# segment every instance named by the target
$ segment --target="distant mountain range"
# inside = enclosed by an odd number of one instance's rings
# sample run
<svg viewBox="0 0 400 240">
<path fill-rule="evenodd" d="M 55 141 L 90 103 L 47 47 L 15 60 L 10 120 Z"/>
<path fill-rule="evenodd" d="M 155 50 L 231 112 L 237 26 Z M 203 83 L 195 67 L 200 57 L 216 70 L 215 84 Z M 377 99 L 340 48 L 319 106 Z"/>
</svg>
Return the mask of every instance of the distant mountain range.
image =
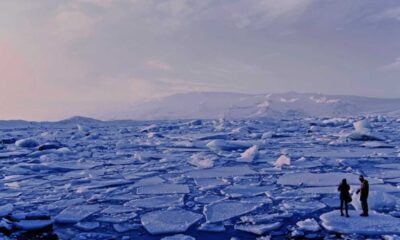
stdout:
<svg viewBox="0 0 400 240">
<path fill-rule="evenodd" d="M 400 117 L 400 99 L 389 99 L 339 95 L 330 95 L 307 93 L 299 93 L 293 92 L 278 94 L 247 94 L 224 92 L 190 92 L 192 93 L 178 94 L 137 104 L 116 113 L 109 113 L 104 115 L 106 120 L 156 120 L 201 119 L 217 119 L 221 118 L 234 119 L 259 118 L 267 117 L 272 118 L 303 117 L 311 116 L 324 117 L 339 117 L 369 115 L 383 115 L 396 117 Z M 77 116 L 57 122 L 40 122 L 43 123 L 51 123 L 67 125 L 75 125 L 79 124 L 88 125 L 99 125 L 107 123 L 92 118 Z M 0 128 L 36 126 L 38 122 L 25 121 L 21 120 L 8 120 L 6 121 L 0 121 Z"/>
<path fill-rule="evenodd" d="M 307 93 L 300 93 L 292 92 L 280 94 L 246 94 L 222 92 L 191 92 L 193 93 L 178 94 L 167 97 L 138 104 L 115 116 L 116 119 L 162 120 L 185 119 L 206 119 L 229 118 L 235 119 L 242 118 L 277 117 L 304 116 L 334 117 L 339 116 L 376 115 L 383 115 L 400 116 L 400 99 L 385 99 L 365 97 L 340 95 L 330 95 Z"/>
</svg>

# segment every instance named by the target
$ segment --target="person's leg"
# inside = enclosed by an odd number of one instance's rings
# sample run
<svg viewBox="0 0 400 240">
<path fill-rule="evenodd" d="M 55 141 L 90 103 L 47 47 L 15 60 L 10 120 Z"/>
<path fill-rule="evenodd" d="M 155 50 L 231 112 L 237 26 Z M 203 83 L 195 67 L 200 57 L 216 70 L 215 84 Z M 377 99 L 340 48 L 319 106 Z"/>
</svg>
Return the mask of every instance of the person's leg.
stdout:
<svg viewBox="0 0 400 240">
<path fill-rule="evenodd" d="M 363 199 L 362 201 L 361 199 L 361 204 L 363 212 L 362 215 L 364 216 L 368 216 L 368 206 L 367 201 Z"/>
<path fill-rule="evenodd" d="M 348 203 L 349 202 L 345 201 L 345 205 L 346 217 L 349 217 L 348 210 Z"/>
<path fill-rule="evenodd" d="M 343 209 L 344 199 L 341 198 L 340 201 L 340 211 L 342 217 L 343 215 Z"/>
</svg>

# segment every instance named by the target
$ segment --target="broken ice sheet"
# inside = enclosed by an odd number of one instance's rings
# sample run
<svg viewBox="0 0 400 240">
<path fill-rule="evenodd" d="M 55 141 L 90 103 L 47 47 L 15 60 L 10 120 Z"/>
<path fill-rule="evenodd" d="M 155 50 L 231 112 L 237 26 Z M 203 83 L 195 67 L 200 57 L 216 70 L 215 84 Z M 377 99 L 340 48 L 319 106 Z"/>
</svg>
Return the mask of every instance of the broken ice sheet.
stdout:
<svg viewBox="0 0 400 240">
<path fill-rule="evenodd" d="M 268 224 L 252 225 L 235 225 L 233 229 L 238 230 L 252 233 L 258 235 L 263 235 L 267 233 L 268 232 L 278 229 L 282 226 L 282 223 L 280 222 L 277 222 Z"/>
<path fill-rule="evenodd" d="M 349 211 L 350 218 L 342 218 L 339 211 L 333 211 L 321 215 L 320 218 L 322 221 L 322 225 L 325 229 L 329 231 L 350 234 L 375 235 L 379 235 L 387 233 L 396 234 L 400 234 L 400 219 L 391 216 L 386 214 L 377 213 L 372 211 L 369 213 L 369 217 L 361 217 L 358 212 L 354 211 Z"/>
<path fill-rule="evenodd" d="M 229 182 L 222 179 L 210 178 L 200 178 L 195 180 L 196 185 L 200 188 L 198 189 L 202 191 L 213 189 L 222 186 L 228 185 L 230 184 Z"/>
<path fill-rule="evenodd" d="M 319 173 L 315 173 L 301 172 L 299 173 L 287 173 L 283 175 L 278 179 L 277 183 L 282 185 L 297 186 L 336 186 L 340 180 L 346 178 L 349 184 L 359 184 L 358 175 L 350 173 L 339 172 Z M 366 177 L 370 184 L 382 183 L 382 181 L 377 179 Z"/>
<path fill-rule="evenodd" d="M 100 209 L 99 205 L 79 205 L 77 206 L 72 206 L 65 209 L 61 212 L 55 217 L 56 222 L 65 224 L 70 223 L 76 223 L 83 220 L 93 214 L 99 211 L 100 211 Z"/>
<path fill-rule="evenodd" d="M 162 208 L 174 206 L 182 206 L 183 204 L 183 196 L 181 195 L 168 195 L 166 196 L 159 196 L 147 198 L 134 199 L 124 204 L 124 206 L 132 208 Z"/>
<path fill-rule="evenodd" d="M 313 200 L 309 199 L 303 199 L 300 201 L 293 201 L 295 200 L 284 201 L 281 203 L 284 208 L 288 211 L 291 212 L 302 213 L 302 214 L 315 212 L 325 208 L 327 206 L 326 205 L 318 201 Z"/>
<path fill-rule="evenodd" d="M 273 186 L 260 186 L 244 185 L 240 185 L 239 184 L 235 185 L 229 186 L 220 191 L 226 195 L 233 198 L 242 197 L 248 197 L 260 195 L 265 194 L 270 191 L 275 187 Z"/>
<path fill-rule="evenodd" d="M 252 170 L 246 165 L 238 165 L 240 166 L 225 167 L 221 167 L 210 169 L 195 170 L 187 173 L 186 174 L 188 177 L 197 179 L 200 178 L 223 178 L 240 176 L 256 174 L 256 172 Z"/>
<path fill-rule="evenodd" d="M 172 210 L 162 210 L 148 213 L 144 214 L 141 218 L 141 222 L 144 227 L 149 233 L 154 234 L 177 233 L 184 232 L 192 225 L 204 217 L 200 214 L 181 209 L 174 209 Z"/>
<path fill-rule="evenodd" d="M 224 201 L 212 203 L 204 207 L 203 212 L 206 218 L 207 222 L 211 223 L 220 222 L 236 217 L 240 216 L 253 211 L 262 206 L 264 203 L 257 203 L 245 202 L 229 200 Z"/>
<path fill-rule="evenodd" d="M 188 186 L 183 184 L 157 184 L 159 185 L 154 185 L 139 187 L 137 190 L 137 194 L 141 195 L 150 194 L 182 194 L 189 193 L 190 191 Z"/>
</svg>

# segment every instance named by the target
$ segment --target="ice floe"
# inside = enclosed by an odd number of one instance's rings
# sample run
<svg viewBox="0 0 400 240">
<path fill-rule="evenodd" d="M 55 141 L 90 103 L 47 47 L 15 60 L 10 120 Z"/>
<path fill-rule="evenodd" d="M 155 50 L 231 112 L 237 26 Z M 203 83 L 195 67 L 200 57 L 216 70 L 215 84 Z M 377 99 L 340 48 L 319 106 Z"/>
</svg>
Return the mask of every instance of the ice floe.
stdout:
<svg viewBox="0 0 400 240">
<path fill-rule="evenodd" d="M 238 161 L 243 162 L 251 162 L 255 160 L 259 155 L 259 150 L 257 145 L 254 145 L 246 150 L 245 152 L 241 153 L 240 157 Z"/>
<path fill-rule="evenodd" d="M 150 233 L 154 234 L 179 233 L 184 232 L 192 225 L 204 217 L 200 214 L 181 209 L 174 209 L 172 210 L 162 210 L 148 213 L 144 214 L 141 218 L 141 222 L 146 230 Z"/>
<path fill-rule="evenodd" d="M 135 199 L 128 202 L 123 205 L 132 208 L 161 208 L 173 206 L 182 206 L 183 204 L 183 196 L 179 195 L 172 195 L 168 196 L 164 196 L 156 197 L 145 198 Z"/>
<path fill-rule="evenodd" d="M 369 213 L 370 217 L 361 217 L 358 212 L 353 211 L 349 211 L 350 218 L 341 217 L 339 211 L 333 211 L 321 215 L 320 218 L 322 221 L 322 225 L 326 230 L 334 232 L 349 234 L 375 235 L 388 234 L 400 234 L 400 219 L 393 217 L 389 215 L 378 213 L 372 211 Z"/>
<path fill-rule="evenodd" d="M 209 205 L 205 206 L 203 212 L 206 218 L 207 222 L 211 223 L 220 222 L 236 217 L 246 214 L 255 210 L 263 205 L 263 203 L 256 203 L 244 202 L 229 200 L 225 200 L 227 201 L 216 202 Z"/>
<path fill-rule="evenodd" d="M 274 166 L 280 168 L 284 166 L 285 165 L 289 165 L 291 164 L 291 160 L 288 156 L 284 155 L 282 155 L 274 162 Z"/>
<path fill-rule="evenodd" d="M 189 193 L 190 191 L 187 185 L 181 184 L 160 184 L 156 185 L 144 186 L 138 188 L 137 190 L 137 194 L 141 195 L 150 194 L 180 194 Z"/>
<path fill-rule="evenodd" d="M 83 220 L 93 214 L 99 211 L 100 211 L 100 209 L 99 205 L 77 205 L 79 206 L 75 206 L 69 207 L 60 212 L 55 218 L 56 222 L 66 224 L 76 223 Z"/>
<path fill-rule="evenodd" d="M 300 230 L 307 231 L 316 232 L 320 230 L 320 227 L 318 223 L 315 219 L 311 218 L 297 222 L 296 224 L 299 228 Z"/>
<path fill-rule="evenodd" d="M 280 222 L 276 222 L 274 223 L 267 224 L 253 225 L 236 225 L 233 227 L 237 230 L 248 232 L 258 235 L 263 235 L 267 233 L 268 232 L 278 229 L 282 226 L 282 223 Z"/>
</svg>

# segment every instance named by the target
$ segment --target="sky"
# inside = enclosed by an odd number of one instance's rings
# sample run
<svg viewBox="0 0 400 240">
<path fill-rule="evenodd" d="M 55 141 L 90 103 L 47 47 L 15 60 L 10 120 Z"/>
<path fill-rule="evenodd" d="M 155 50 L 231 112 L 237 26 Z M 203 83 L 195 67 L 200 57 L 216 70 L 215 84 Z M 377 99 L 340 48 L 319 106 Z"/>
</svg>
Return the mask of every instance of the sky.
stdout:
<svg viewBox="0 0 400 240">
<path fill-rule="evenodd" d="M 177 93 L 196 91 L 230 91 L 248 93 L 269 93 L 293 91 L 395 98 L 400 96 L 400 1 L 394 0 L 153 0 L 1 0 L 0 5 L 0 103 L 0 119 L 57 120 L 76 115 L 103 116 L 108 112 L 147 100 Z"/>
</svg>

